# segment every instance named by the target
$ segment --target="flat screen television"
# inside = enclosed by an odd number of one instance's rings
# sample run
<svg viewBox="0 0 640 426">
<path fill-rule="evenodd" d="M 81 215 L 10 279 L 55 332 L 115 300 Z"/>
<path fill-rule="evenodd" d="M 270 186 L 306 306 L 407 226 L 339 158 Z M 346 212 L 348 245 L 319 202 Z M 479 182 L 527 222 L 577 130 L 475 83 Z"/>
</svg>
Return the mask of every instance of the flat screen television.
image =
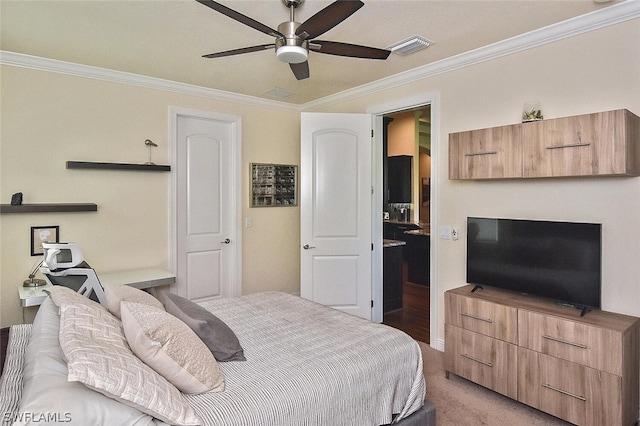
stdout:
<svg viewBox="0 0 640 426">
<path fill-rule="evenodd" d="M 467 217 L 467 282 L 480 286 L 486 285 L 549 298 L 559 303 L 583 309 L 583 315 L 588 308 L 601 308 L 601 224 L 489 218 Z"/>
</svg>

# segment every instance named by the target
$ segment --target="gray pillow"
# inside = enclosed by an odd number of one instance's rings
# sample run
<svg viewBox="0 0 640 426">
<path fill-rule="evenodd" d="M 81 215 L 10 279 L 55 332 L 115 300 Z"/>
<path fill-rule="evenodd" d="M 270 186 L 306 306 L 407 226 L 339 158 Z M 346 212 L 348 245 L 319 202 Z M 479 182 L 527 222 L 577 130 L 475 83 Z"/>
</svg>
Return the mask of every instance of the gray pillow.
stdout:
<svg viewBox="0 0 640 426">
<path fill-rule="evenodd" d="M 228 361 L 246 361 L 243 350 L 235 333 L 221 320 L 212 313 L 203 307 L 191 301 L 173 293 L 165 293 L 164 297 L 165 307 L 166 311 L 178 318 L 188 325 L 201 339 L 213 354 L 216 360 L 221 362 Z"/>
</svg>

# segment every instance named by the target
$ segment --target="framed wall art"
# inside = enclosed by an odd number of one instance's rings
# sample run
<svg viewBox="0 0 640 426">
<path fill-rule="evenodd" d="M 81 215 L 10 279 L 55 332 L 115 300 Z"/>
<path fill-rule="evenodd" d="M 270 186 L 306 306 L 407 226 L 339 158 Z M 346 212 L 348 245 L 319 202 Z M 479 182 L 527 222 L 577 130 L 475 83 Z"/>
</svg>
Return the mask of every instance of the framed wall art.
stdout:
<svg viewBox="0 0 640 426">
<path fill-rule="evenodd" d="M 37 226 L 35 227 L 31 227 L 30 239 L 31 241 L 30 248 L 31 246 L 31 256 L 36 256 L 43 255 L 44 251 L 42 245 L 43 242 L 59 243 L 59 226 Z"/>
<path fill-rule="evenodd" d="M 257 163 L 251 163 L 251 182 L 250 207 L 272 207 L 297 206 L 297 166 L 293 165 L 263 164 Z"/>
</svg>

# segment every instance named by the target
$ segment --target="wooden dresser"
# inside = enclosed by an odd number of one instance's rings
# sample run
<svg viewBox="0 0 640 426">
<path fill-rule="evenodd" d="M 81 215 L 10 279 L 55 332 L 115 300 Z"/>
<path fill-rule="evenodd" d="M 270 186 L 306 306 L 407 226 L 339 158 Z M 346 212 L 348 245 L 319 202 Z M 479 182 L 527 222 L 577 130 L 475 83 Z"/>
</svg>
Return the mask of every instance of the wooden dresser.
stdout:
<svg viewBox="0 0 640 426">
<path fill-rule="evenodd" d="M 637 422 L 639 406 L 640 318 L 598 310 L 593 310 L 580 317 L 580 310 L 560 305 L 546 299 L 488 287 L 472 292 L 473 286 L 469 285 L 445 292 L 445 366 L 448 376 L 450 372 L 526 404 L 575 424 L 596 426 L 633 425 Z"/>
</svg>

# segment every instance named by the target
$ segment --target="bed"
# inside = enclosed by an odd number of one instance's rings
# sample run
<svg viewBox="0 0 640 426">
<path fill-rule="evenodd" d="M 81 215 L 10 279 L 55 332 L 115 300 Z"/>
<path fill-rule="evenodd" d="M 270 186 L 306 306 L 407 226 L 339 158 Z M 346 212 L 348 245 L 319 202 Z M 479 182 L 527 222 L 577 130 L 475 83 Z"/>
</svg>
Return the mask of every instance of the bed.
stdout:
<svg viewBox="0 0 640 426">
<path fill-rule="evenodd" d="M 147 326 L 130 327 L 130 312 L 144 304 L 123 302 L 121 320 L 94 302 L 79 302 L 73 297 L 61 303 L 52 296 L 43 302 L 32 325 L 11 326 L 4 370 L 0 383 L 0 408 L 3 424 L 130 425 L 194 424 L 231 426 L 266 425 L 373 425 L 399 424 L 404 426 L 435 425 L 435 408 L 425 401 L 425 387 L 421 354 L 418 344 L 403 332 L 364 320 L 292 295 L 278 292 L 265 292 L 240 297 L 221 299 L 198 304 L 231 330 L 241 347 L 241 354 L 233 359 L 216 361 L 214 391 L 181 392 L 130 351 L 137 346 L 122 330 L 134 333 Z M 107 372 L 99 383 L 81 376 L 96 375 L 105 363 Z M 191 355 L 185 343 L 181 356 L 190 356 L 189 362 L 201 362 L 202 355 Z M 106 339 L 107 345 L 99 343 L 86 333 Z M 112 350 L 129 352 L 111 355 Z M 155 307 L 144 310 L 156 312 Z"/>
</svg>

